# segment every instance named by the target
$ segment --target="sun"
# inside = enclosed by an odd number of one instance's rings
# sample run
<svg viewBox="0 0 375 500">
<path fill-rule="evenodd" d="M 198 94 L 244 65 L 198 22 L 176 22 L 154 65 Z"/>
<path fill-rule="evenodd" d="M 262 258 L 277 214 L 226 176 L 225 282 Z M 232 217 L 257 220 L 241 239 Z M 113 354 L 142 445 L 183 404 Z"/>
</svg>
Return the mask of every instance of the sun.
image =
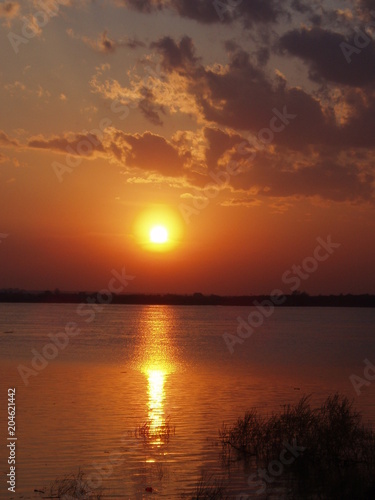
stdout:
<svg viewBox="0 0 375 500">
<path fill-rule="evenodd" d="M 175 250 L 181 244 L 183 233 L 183 226 L 181 216 L 173 208 L 163 205 L 157 205 L 155 204 L 148 207 L 138 214 L 134 221 L 133 229 L 134 239 L 144 250 L 161 254 L 168 253 Z"/>
<path fill-rule="evenodd" d="M 151 228 L 149 236 L 150 238 L 150 242 L 156 244 L 164 244 L 168 242 L 168 231 L 165 226 L 160 225 L 156 225 Z"/>
</svg>

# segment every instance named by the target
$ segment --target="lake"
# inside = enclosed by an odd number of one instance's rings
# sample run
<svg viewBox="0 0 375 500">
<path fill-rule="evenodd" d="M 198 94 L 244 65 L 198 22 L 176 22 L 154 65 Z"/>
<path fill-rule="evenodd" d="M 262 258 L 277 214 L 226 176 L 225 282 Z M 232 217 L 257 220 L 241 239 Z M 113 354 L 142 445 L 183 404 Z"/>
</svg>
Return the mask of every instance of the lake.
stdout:
<svg viewBox="0 0 375 500">
<path fill-rule="evenodd" d="M 232 499 L 245 492 L 251 498 L 259 498 L 247 483 L 249 471 L 246 465 L 240 463 L 228 470 L 221 461 L 218 431 L 224 422 L 232 423 L 247 410 L 256 407 L 265 414 L 281 410 L 284 404 L 297 402 L 303 394 L 312 394 L 312 403 L 317 404 L 337 390 L 354 399 L 355 405 L 363 414 L 366 423 L 375 424 L 375 382 L 367 381 L 357 395 L 350 378 L 353 374 L 363 377 L 366 359 L 375 364 L 375 347 L 374 336 L 375 310 L 351 308 L 277 308 L 250 336 L 233 345 L 232 354 L 223 338 L 224 333 L 235 335 L 240 317 L 246 323 L 251 307 L 104 305 L 92 315 L 83 315 L 76 304 L 0 304 L 1 376 L 1 418 L 3 435 L 0 453 L 2 475 L 1 498 L 41 498 L 33 489 L 44 490 L 54 479 L 83 470 L 93 487 L 103 487 L 103 498 L 132 499 L 151 498 L 148 488 L 159 498 L 178 499 L 185 493 L 191 496 L 203 470 L 225 481 Z M 16 494 L 7 494 L 6 404 L 8 388 L 16 387 Z M 57 336 L 53 345 L 50 337 L 66 329 L 71 333 Z"/>
</svg>

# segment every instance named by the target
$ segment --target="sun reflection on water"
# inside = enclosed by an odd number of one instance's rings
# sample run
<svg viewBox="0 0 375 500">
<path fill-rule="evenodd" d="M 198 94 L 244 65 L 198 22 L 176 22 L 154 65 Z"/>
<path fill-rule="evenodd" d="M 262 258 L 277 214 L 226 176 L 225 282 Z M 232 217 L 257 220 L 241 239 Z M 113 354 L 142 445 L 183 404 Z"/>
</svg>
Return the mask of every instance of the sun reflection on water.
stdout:
<svg viewBox="0 0 375 500">
<path fill-rule="evenodd" d="M 161 370 L 150 370 L 148 373 L 148 418 L 150 430 L 151 444 L 162 444 L 166 441 L 167 433 L 167 421 L 165 417 L 164 404 L 165 396 L 164 385 L 166 374 Z"/>
<path fill-rule="evenodd" d="M 145 424 L 139 427 L 138 431 L 149 445 L 160 446 L 167 443 L 173 430 L 165 407 L 167 395 L 166 390 L 168 377 L 177 369 L 177 350 L 173 340 L 174 312 L 172 308 L 165 306 L 151 306 L 144 309 L 139 328 L 140 338 L 137 366 L 139 370 L 147 377 L 148 386 L 147 415 L 147 420 Z"/>
</svg>

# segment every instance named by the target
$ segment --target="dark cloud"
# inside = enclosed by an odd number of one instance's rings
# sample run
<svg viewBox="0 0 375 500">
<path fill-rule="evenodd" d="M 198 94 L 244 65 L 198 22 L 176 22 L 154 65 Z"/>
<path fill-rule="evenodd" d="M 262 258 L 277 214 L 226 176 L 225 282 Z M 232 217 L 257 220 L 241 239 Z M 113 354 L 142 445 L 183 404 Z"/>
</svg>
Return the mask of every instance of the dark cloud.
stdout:
<svg viewBox="0 0 375 500">
<path fill-rule="evenodd" d="M 123 2 L 126 6 L 144 13 L 150 13 L 156 10 L 160 10 L 164 8 L 166 2 L 163 0 L 123 0 Z"/>
<path fill-rule="evenodd" d="M 264 137 L 274 144 L 297 150 L 308 152 L 310 145 L 333 148 L 338 150 L 356 147 L 373 148 L 373 132 L 375 128 L 375 92 L 368 88 L 364 91 L 352 86 L 342 86 L 340 97 L 333 99 L 327 86 L 323 86 L 315 97 L 299 87 L 288 87 L 285 78 L 280 74 L 271 79 L 266 71 L 260 65 L 253 62 L 249 54 L 232 41 L 225 42 L 225 47 L 228 52 L 229 61 L 226 66 L 204 67 L 196 56 L 190 39 L 186 39 L 186 48 L 168 37 L 152 45 L 163 55 L 162 63 L 166 76 L 176 71 L 185 78 L 182 90 L 194 98 L 200 113 L 199 118 L 215 124 L 209 128 L 229 128 L 234 130 L 250 132 L 262 142 Z M 325 63 L 320 65 L 326 71 L 336 72 L 337 79 L 339 62 L 335 67 L 335 61 L 325 59 L 330 50 L 325 51 L 323 45 L 317 48 L 312 43 L 306 44 L 295 42 L 296 52 L 318 58 Z M 300 31 L 290 32 L 283 41 L 287 46 L 296 33 L 299 37 Z M 375 72 L 375 65 L 366 73 L 354 77 L 360 79 L 367 78 L 369 73 Z M 338 105 L 347 112 L 345 118 L 341 119 Z M 319 29 L 313 31 L 328 34 L 331 41 L 330 33 Z M 342 56 L 344 68 L 350 67 Z M 273 123 L 277 130 L 269 130 Z M 348 78 L 343 71 L 342 78 Z M 154 100 L 157 105 L 157 94 Z"/>
<path fill-rule="evenodd" d="M 149 132 L 142 134 L 128 134 L 113 128 L 107 128 L 105 139 L 101 140 L 93 133 L 88 133 L 87 135 L 79 134 L 73 137 L 54 137 L 50 139 L 39 138 L 29 139 L 28 147 L 48 150 L 90 158 L 94 158 L 100 153 L 107 158 L 111 158 L 128 167 L 134 167 L 151 172 L 157 172 L 163 175 L 176 177 L 184 175 L 184 158 L 180 156 L 178 147 L 171 143 L 163 137 Z"/>
<path fill-rule="evenodd" d="M 345 149 L 348 148 L 365 148 L 374 149 L 375 115 L 375 97 L 374 92 L 366 94 L 362 92 L 360 93 L 348 93 L 346 97 L 346 102 L 352 106 L 352 115 L 345 124 L 338 128 L 335 137 L 335 144 L 337 148 Z"/>
<path fill-rule="evenodd" d="M 373 186 L 374 176 L 368 174 L 363 178 L 357 167 L 353 164 L 341 165 L 332 161 L 323 161 L 303 167 L 286 169 L 283 160 L 274 160 L 266 155 L 259 155 L 253 167 L 245 174 L 233 179 L 234 188 L 249 189 L 256 187 L 258 194 L 269 197 L 287 197 L 300 196 L 309 197 L 318 196 L 324 199 L 338 202 L 351 201 L 370 201 L 373 196 Z"/>
<path fill-rule="evenodd" d="M 114 52 L 116 47 L 116 42 L 115 42 L 109 38 L 106 31 L 104 31 L 101 36 L 98 43 L 98 47 L 102 52 L 109 53 Z"/>
<path fill-rule="evenodd" d="M 249 1 L 243 1 L 238 8 L 238 17 L 243 19 L 244 27 L 251 27 L 255 23 L 275 23 L 280 15 L 284 12 L 282 5 L 284 1 L 264 0 L 253 0 Z"/>
<path fill-rule="evenodd" d="M 100 139 L 94 133 L 88 133 L 87 135 L 83 134 L 78 134 L 73 137 L 54 137 L 50 139 L 38 138 L 29 140 L 27 145 L 31 148 L 43 149 L 55 151 L 67 154 L 75 154 L 79 156 L 86 156 L 91 157 L 97 152 L 104 153 L 105 149 Z"/>
<path fill-rule="evenodd" d="M 184 175 L 184 160 L 179 156 L 177 148 L 163 137 L 147 132 L 141 135 L 137 134 L 132 135 L 117 131 L 114 136 L 111 148 L 119 159 L 129 167 L 135 167 L 147 171 L 153 171 L 158 172 L 166 176 L 172 176 L 176 177 Z M 115 153 L 114 145 L 117 149 Z"/>
<path fill-rule="evenodd" d="M 128 38 L 125 42 L 121 42 L 121 45 L 123 45 L 131 49 L 142 48 L 146 46 L 146 44 L 136 38 Z"/>
<path fill-rule="evenodd" d="M 309 65 L 310 71 L 310 78 L 317 81 L 327 80 L 326 81 L 353 86 L 361 86 L 375 83 L 375 43 L 372 39 L 367 46 L 360 50 L 354 46 L 354 34 L 353 39 L 347 39 L 341 34 L 326 30 L 318 27 L 310 29 L 292 30 L 281 37 L 279 44 L 280 49 L 301 59 Z M 349 44 L 353 46 L 356 52 L 351 53 L 350 64 L 344 54 L 350 55 L 351 48 L 344 44 Z"/>
<path fill-rule="evenodd" d="M 298 12 L 303 14 L 306 13 L 311 13 L 312 11 L 312 9 L 310 5 L 301 0 L 292 0 L 291 5 L 292 9 Z"/>
<path fill-rule="evenodd" d="M 150 47 L 158 50 L 162 57 L 162 65 L 163 69 L 169 72 L 178 69 L 182 69 L 196 64 L 198 60 L 195 55 L 195 49 L 191 38 L 187 36 L 183 37 L 177 44 L 171 37 L 167 36 L 156 42 L 151 43 Z"/>
<path fill-rule="evenodd" d="M 237 134 L 229 134 L 219 129 L 209 128 L 204 129 L 204 135 L 207 142 L 206 152 L 205 156 L 206 161 L 206 165 L 209 170 L 213 170 L 217 169 L 219 160 L 227 151 L 231 150 L 234 146 L 243 142 L 243 138 Z"/>
<path fill-rule="evenodd" d="M 197 21 L 198 23 L 209 24 L 220 22 L 221 20 L 229 23 L 232 19 L 231 11 L 235 10 L 235 8 L 231 9 L 226 9 L 222 16 L 220 16 L 218 11 L 214 6 L 220 4 L 226 7 L 225 2 L 216 2 L 213 0 L 171 0 L 169 3 L 170 7 L 176 11 L 180 16 Z"/>
<path fill-rule="evenodd" d="M 268 47 L 262 47 L 257 50 L 256 55 L 257 62 L 259 66 L 264 66 L 268 63 L 270 56 L 270 51 Z"/>
<path fill-rule="evenodd" d="M 274 134 L 273 140 L 277 143 L 288 143 L 290 147 L 301 148 L 310 143 L 326 139 L 327 129 L 326 119 L 318 101 L 302 90 L 295 88 L 288 89 L 283 80 L 277 83 L 269 81 L 264 72 L 252 64 L 247 53 L 240 50 L 233 54 L 226 72 L 214 72 L 210 70 L 200 71 L 200 85 L 191 85 L 205 118 L 220 125 L 236 129 L 249 131 L 257 134 L 263 129 L 269 127 L 275 108 L 281 113 L 285 110 L 290 115 L 295 116 L 289 122 L 282 134 Z"/>
<path fill-rule="evenodd" d="M 144 98 L 139 102 L 139 109 L 145 118 L 155 125 L 159 125 L 160 126 L 164 124 L 160 117 L 160 113 L 164 113 L 163 107 L 156 103 L 152 91 L 149 89 L 144 88 L 140 90 Z"/>
<path fill-rule="evenodd" d="M 204 134 L 207 142 L 206 157 L 206 165 L 208 170 L 217 169 L 219 158 L 224 158 L 223 154 L 228 153 L 223 163 L 218 168 L 223 171 L 227 165 L 234 160 L 237 164 L 238 172 L 243 172 L 230 177 L 231 187 L 236 191 L 252 193 L 251 198 L 256 191 L 258 195 L 273 198 L 304 197 L 316 197 L 337 202 L 367 202 L 373 200 L 375 177 L 367 167 L 367 173 L 359 168 L 356 164 L 358 157 L 354 154 L 352 158 L 340 162 L 334 149 L 315 151 L 316 161 L 307 162 L 305 155 L 299 156 L 294 155 L 288 148 L 279 147 L 272 153 L 266 150 L 255 150 L 255 155 L 251 152 L 251 157 L 244 155 L 244 148 L 239 155 L 238 145 L 243 143 L 244 139 L 240 135 L 226 132 L 220 129 L 206 128 Z M 247 205 L 248 198 L 234 200 L 224 206 L 232 206 L 236 204 Z"/>
<path fill-rule="evenodd" d="M 190 39 L 185 39 L 187 48 L 168 38 L 152 45 L 162 53 L 162 67 L 167 74 L 177 71 L 185 77 L 187 92 L 194 97 L 204 119 L 219 126 L 258 133 L 269 126 L 275 114 L 273 109 L 293 115 L 293 119 L 286 122 L 288 126 L 282 134 L 274 134 L 273 140 L 277 143 L 283 143 L 295 148 L 304 148 L 309 144 L 324 141 L 334 132 L 329 130 L 329 120 L 324 113 L 318 100 L 299 88 L 287 88 L 285 80 L 280 76 L 271 81 L 263 69 L 252 62 L 249 54 L 232 42 L 226 42 L 226 47 L 229 52 L 229 64 L 224 68 L 205 68 L 197 59 Z"/>
<path fill-rule="evenodd" d="M 180 16 L 203 24 L 226 23 L 230 23 L 237 20 L 241 21 L 246 28 L 250 28 L 256 23 L 260 23 L 267 24 L 276 22 L 280 14 L 284 12 L 282 5 L 285 0 L 244 0 L 232 5 L 224 0 L 220 1 L 210 0 L 123 0 L 123 3 L 126 7 L 134 9 L 144 13 L 151 13 L 160 10 L 169 10 L 176 13 Z"/>
<path fill-rule="evenodd" d="M 375 8 L 375 0 L 360 0 L 360 5 L 365 9 L 370 10 L 374 10 Z"/>
</svg>

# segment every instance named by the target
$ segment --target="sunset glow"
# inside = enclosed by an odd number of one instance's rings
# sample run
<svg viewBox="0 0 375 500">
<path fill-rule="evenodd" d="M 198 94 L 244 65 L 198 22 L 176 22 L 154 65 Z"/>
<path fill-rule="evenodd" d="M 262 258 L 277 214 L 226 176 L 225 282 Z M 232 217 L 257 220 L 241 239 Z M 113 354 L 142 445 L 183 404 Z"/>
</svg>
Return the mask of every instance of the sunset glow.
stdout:
<svg viewBox="0 0 375 500">
<path fill-rule="evenodd" d="M 370 272 L 375 250 L 375 178 L 374 167 L 375 95 L 373 91 L 375 39 L 356 47 L 356 29 L 371 20 L 368 0 L 330 0 L 320 4 L 302 1 L 278 2 L 273 0 L 226 2 L 202 0 L 79 2 L 54 2 L 54 15 L 35 0 L 13 0 L 0 5 L 0 26 L 4 42 L 0 58 L 2 73 L 0 88 L 0 207 L 2 217 L 0 231 L 0 287 L 30 290 L 99 290 L 107 285 L 110 270 L 125 267 L 137 278 L 131 283 L 131 293 L 157 293 L 241 295 L 271 292 L 275 287 L 294 292 L 282 283 L 283 274 L 313 253 L 317 238 L 330 236 L 342 246 L 328 266 L 325 262 L 300 285 L 308 294 L 375 293 L 375 283 Z"/>
<path fill-rule="evenodd" d="M 0 392 L 3 406 L 2 487 L 10 498 L 60 498 L 80 493 L 80 498 L 146 499 L 237 498 L 338 498 L 356 500 L 375 497 L 375 339 L 375 0 L 0 0 L 0 325 L 1 355 Z"/>
<path fill-rule="evenodd" d="M 160 254 L 172 252 L 184 245 L 183 234 L 183 229 L 182 222 L 176 211 L 165 205 L 160 205 L 143 211 L 135 217 L 134 226 L 134 234 L 136 242 L 140 247 L 148 252 L 155 252 Z"/>
</svg>

